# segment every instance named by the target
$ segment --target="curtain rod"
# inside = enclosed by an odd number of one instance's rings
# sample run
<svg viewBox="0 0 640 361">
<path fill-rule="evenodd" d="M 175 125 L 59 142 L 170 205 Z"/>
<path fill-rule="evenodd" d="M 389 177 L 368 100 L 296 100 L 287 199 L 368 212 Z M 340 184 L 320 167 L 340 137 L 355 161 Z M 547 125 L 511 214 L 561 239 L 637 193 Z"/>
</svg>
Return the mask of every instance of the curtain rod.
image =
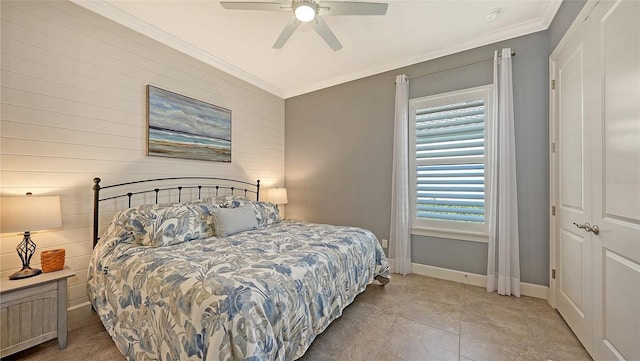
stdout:
<svg viewBox="0 0 640 361">
<path fill-rule="evenodd" d="M 408 79 L 413 79 L 419 77 L 430 75 L 446 71 L 452 70 L 463 67 L 480 63 L 495 59 L 493 57 L 485 59 L 476 61 L 448 68 L 435 71 L 429 73 L 425 73 L 417 75 L 411 76 L 407 76 Z M 516 53 L 516 51 L 512 49 L 511 54 L 512 57 L 515 57 Z M 501 57 L 501 54 L 498 54 L 498 57 Z"/>
</svg>

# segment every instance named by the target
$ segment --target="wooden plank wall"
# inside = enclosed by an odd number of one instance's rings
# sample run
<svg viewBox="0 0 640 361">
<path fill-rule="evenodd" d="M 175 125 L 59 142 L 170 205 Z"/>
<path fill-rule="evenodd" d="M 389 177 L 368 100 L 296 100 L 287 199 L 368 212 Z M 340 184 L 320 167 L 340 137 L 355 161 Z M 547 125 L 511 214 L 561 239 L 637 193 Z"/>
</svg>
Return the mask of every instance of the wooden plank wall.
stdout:
<svg viewBox="0 0 640 361">
<path fill-rule="evenodd" d="M 19 195 L 29 191 L 37 195 L 60 195 L 63 217 L 63 229 L 56 231 L 37 233 L 32 236 L 39 249 L 31 264 L 39 266 L 40 251 L 58 248 L 66 248 L 66 263 L 77 272 L 69 283 L 69 304 L 71 308 L 86 304 L 87 267 L 91 253 L 92 178 L 98 176 L 106 185 L 128 180 L 181 175 L 231 177 L 250 181 L 261 180 L 264 188 L 284 184 L 284 100 L 67 1 L 2 1 L 1 5 L 1 76 L 0 181 L 2 195 Z M 232 163 L 221 163 L 146 157 L 146 88 L 148 84 L 224 107 L 232 110 Z M 15 249 L 22 236 L 3 234 L 0 243 L 0 276 L 5 277 L 21 267 Z"/>
</svg>

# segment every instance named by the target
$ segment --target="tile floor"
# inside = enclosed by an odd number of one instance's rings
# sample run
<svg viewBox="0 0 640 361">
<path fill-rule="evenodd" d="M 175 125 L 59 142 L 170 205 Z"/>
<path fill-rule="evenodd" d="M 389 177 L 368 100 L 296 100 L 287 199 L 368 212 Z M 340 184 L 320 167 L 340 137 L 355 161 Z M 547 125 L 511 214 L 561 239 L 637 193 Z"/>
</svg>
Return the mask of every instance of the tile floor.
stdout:
<svg viewBox="0 0 640 361">
<path fill-rule="evenodd" d="M 326 331 L 319 335 L 301 361 L 346 360 L 373 360 L 416 361 L 447 360 L 472 361 L 489 360 L 493 361 L 506 360 L 575 361 L 591 359 L 559 314 L 543 300 L 528 297 L 516 298 L 489 294 L 482 288 L 416 275 L 393 275 L 392 282 L 385 287 L 374 284 L 369 286 Z M 2 360 L 33 360 L 62 361 L 89 360 L 120 361 L 125 359 L 118 351 L 96 316 L 92 316 L 91 320 L 69 333 L 69 346 L 64 350 L 58 350 L 56 339 L 11 356 Z"/>
</svg>

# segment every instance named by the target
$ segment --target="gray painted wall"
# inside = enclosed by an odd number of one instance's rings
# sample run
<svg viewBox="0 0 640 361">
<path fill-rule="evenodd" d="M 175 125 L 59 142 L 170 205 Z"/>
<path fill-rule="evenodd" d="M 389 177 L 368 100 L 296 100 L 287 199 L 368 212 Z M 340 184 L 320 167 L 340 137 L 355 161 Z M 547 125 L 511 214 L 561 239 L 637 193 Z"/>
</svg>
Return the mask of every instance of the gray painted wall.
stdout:
<svg viewBox="0 0 640 361">
<path fill-rule="evenodd" d="M 395 75 L 404 73 L 410 77 L 410 97 L 414 98 L 491 83 L 493 51 L 509 46 L 518 52 L 513 64 L 518 189 L 521 262 L 521 278 L 523 282 L 548 285 L 549 252 L 548 121 L 548 81 L 549 31 L 543 31 L 394 70 L 288 99 L 285 103 L 285 178 L 290 200 L 286 211 L 289 218 L 318 222 L 359 226 L 371 229 L 380 239 L 389 237 Z M 412 236 L 412 262 L 486 275 L 487 245 L 483 243 L 421 236 Z M 576 15 L 571 11 L 558 12 L 571 19 L 558 21 L 554 31 L 564 33 Z M 394 257 L 392 244 L 390 257 Z"/>
<path fill-rule="evenodd" d="M 286 215 L 290 218 L 325 223 L 359 226 L 370 229 L 380 238 L 388 238 L 390 225 L 391 183 L 393 119 L 395 90 L 394 85 L 394 72 L 370 77 L 285 100 L 285 176 L 289 202 L 286 206 Z"/>
<path fill-rule="evenodd" d="M 493 83 L 493 63 L 492 54 L 494 50 L 509 47 L 517 51 L 513 63 L 514 105 L 516 136 L 516 148 L 519 212 L 519 228 L 521 256 L 521 279 L 525 282 L 545 284 L 548 277 L 548 204 L 548 86 L 548 36 L 546 32 L 538 32 L 533 34 L 475 49 L 468 52 L 451 55 L 447 58 L 477 59 L 491 59 L 479 63 L 410 79 L 410 98 L 431 95 Z M 412 240 L 413 262 L 480 274 L 486 274 L 487 244 L 482 243 L 413 235 Z"/>
<path fill-rule="evenodd" d="M 562 38 L 578 14 L 584 6 L 587 0 L 564 0 L 548 30 L 549 34 L 549 46 L 550 52 L 551 54 Z"/>
</svg>

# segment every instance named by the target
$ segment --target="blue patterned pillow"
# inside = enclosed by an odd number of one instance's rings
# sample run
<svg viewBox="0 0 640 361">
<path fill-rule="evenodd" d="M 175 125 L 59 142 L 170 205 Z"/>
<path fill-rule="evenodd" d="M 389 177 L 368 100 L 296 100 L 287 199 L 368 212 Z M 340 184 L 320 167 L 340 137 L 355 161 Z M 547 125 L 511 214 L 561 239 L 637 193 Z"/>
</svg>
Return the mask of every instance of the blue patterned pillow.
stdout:
<svg viewBox="0 0 640 361">
<path fill-rule="evenodd" d="M 251 205 L 254 210 L 257 222 L 259 227 L 263 227 L 272 224 L 277 223 L 281 221 L 281 219 L 277 205 L 267 202 L 254 201 L 244 200 L 234 200 L 228 200 L 220 204 L 222 208 L 235 208 L 240 207 L 247 204 Z"/>
<path fill-rule="evenodd" d="M 256 214 L 257 221 L 259 226 L 262 227 L 272 224 L 277 223 L 281 221 L 281 219 L 277 205 L 267 202 L 251 202 L 251 206 L 252 205 Z"/>
<path fill-rule="evenodd" d="M 159 205 L 145 205 L 123 211 L 119 215 L 117 223 L 133 236 L 135 243 L 146 246 L 166 246 L 204 237 L 214 236 L 209 208 L 202 204 L 161 204 Z"/>
<path fill-rule="evenodd" d="M 228 194 L 222 194 L 210 199 L 210 201 L 217 204 L 222 205 L 232 202 L 237 201 L 241 202 L 245 202 L 250 201 L 244 196 Z M 226 207 L 229 208 L 231 207 Z"/>
<path fill-rule="evenodd" d="M 147 228 L 146 226 L 148 237 L 143 237 L 141 244 L 148 246 L 166 246 L 200 238 L 206 236 L 207 230 L 207 222 L 194 212 L 192 208 L 185 205 L 179 205 L 159 210 L 152 210 L 150 216 L 151 222 Z"/>
<path fill-rule="evenodd" d="M 142 244 L 145 237 L 148 238 L 148 228 L 151 222 L 150 213 L 152 208 L 163 209 L 171 206 L 172 205 L 160 204 L 158 205 L 144 205 L 133 208 L 130 208 L 123 211 L 116 215 L 115 220 L 116 225 L 120 227 L 130 235 L 131 235 L 131 240 L 135 243 Z"/>
</svg>

